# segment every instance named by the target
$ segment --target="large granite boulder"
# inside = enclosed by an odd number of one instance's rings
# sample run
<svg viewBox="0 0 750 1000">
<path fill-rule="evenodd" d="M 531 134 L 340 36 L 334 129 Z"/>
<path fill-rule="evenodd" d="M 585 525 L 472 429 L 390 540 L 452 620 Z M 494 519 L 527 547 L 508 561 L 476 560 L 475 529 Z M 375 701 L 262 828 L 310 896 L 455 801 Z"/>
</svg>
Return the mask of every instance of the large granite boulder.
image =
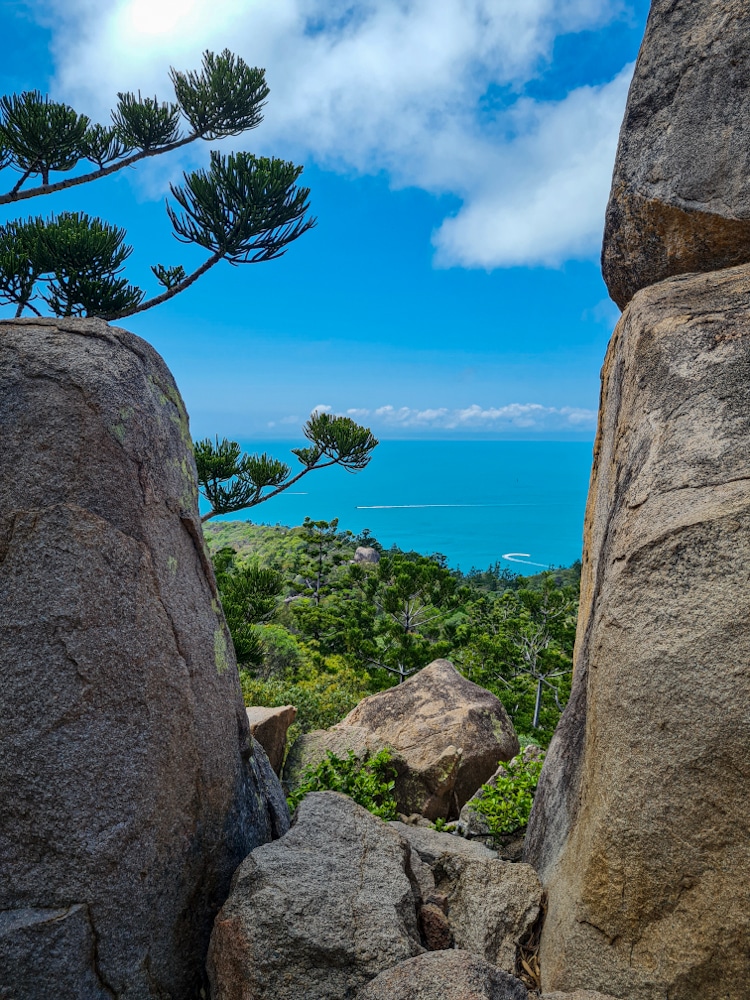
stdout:
<svg viewBox="0 0 750 1000">
<path fill-rule="evenodd" d="M 399 811 L 404 814 L 419 813 L 430 819 L 457 816 L 462 806 L 495 771 L 500 761 L 510 759 L 519 751 L 518 741 L 511 722 L 501 702 L 489 692 L 461 676 L 449 661 L 441 659 L 435 661 L 404 683 L 364 699 L 336 726 L 304 735 L 291 747 L 283 777 L 291 789 L 297 786 L 304 768 L 318 763 L 328 750 L 340 755 L 351 749 L 357 754 L 374 753 L 388 745 L 395 753 L 397 774 L 395 790 Z"/>
<path fill-rule="evenodd" d="M 293 826 L 282 839 L 255 849 L 237 870 L 229 898 L 216 919 L 209 955 L 209 974 L 212 1000 L 288 1000 L 294 996 L 309 1000 L 349 1000 L 357 988 L 391 966 L 423 952 L 420 940 L 408 845 L 394 830 L 346 797 L 333 792 L 307 794 L 296 811 Z"/>
<path fill-rule="evenodd" d="M 283 763 L 285 754 L 288 729 L 296 719 L 297 709 L 293 706 L 287 705 L 279 707 L 265 707 L 253 706 L 246 709 L 250 730 L 254 738 L 263 746 L 274 772 L 279 776 Z"/>
<path fill-rule="evenodd" d="M 0 757 L 0 993 L 22 1000 L 54 995 L 81 998 L 194 998 L 199 987 L 213 918 L 226 897 L 233 871 L 250 849 L 283 832 L 289 822 L 270 768 L 254 755 L 229 637 L 201 533 L 190 432 L 182 400 L 163 361 L 146 342 L 101 320 L 53 319 L 0 322 L 0 582 L 3 733 Z"/>
<path fill-rule="evenodd" d="M 375 979 L 357 991 L 355 1000 L 527 1000 L 529 994 L 521 982 L 478 957 L 460 949 L 427 954 L 408 960 L 382 973 Z"/>
<path fill-rule="evenodd" d="M 747 86 L 750 69 L 750 10 L 744 0 L 654 0 L 630 91 L 616 159 L 611 196 L 607 210 L 602 265 L 612 299 L 623 309 L 637 290 L 677 274 L 712 271 L 750 261 L 750 91 Z"/>
<path fill-rule="evenodd" d="M 739 1000 L 748 994 L 750 921 L 750 628 L 750 315 L 750 265 L 709 274 L 673 278 L 638 293 L 619 322 L 604 365 L 601 413 L 586 520 L 581 607 L 572 699 L 547 755 L 530 821 L 525 858 L 539 869 L 550 907 L 540 941 L 544 990 L 594 989 L 630 1000 Z"/>
</svg>

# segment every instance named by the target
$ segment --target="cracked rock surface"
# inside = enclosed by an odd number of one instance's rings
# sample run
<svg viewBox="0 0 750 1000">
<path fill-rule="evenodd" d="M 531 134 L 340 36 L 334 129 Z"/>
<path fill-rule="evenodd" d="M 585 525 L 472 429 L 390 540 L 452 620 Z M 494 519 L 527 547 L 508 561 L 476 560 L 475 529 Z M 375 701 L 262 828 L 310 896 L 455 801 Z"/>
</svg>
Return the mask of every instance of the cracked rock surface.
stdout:
<svg viewBox="0 0 750 1000">
<path fill-rule="evenodd" d="M 435 952 L 417 957 L 384 972 L 356 993 L 356 1000 L 527 1000 L 529 995 L 521 982 L 475 955 L 459 950 Z"/>
<path fill-rule="evenodd" d="M 548 991 L 585 987 L 632 1000 L 742 1000 L 748 993 L 750 922 L 750 587 L 750 265 L 706 274 L 672 278 L 637 293 L 618 324 L 604 364 L 600 419 L 585 527 L 581 604 L 572 695 L 547 755 L 529 824 L 524 858 L 537 868 L 548 893 L 548 912 L 541 939 L 542 986 Z"/>
<path fill-rule="evenodd" d="M 165 363 L 146 342 L 101 320 L 55 319 L 0 322 L 0 582 L 3 736 L 0 747 L 0 992 L 11 987 L 13 1000 L 32 1000 L 55 993 L 71 997 L 188 1000 L 199 988 L 213 918 L 226 897 L 233 870 L 249 850 L 288 829 L 288 813 L 268 761 L 253 752 L 229 636 L 219 606 L 212 570 L 201 537 L 190 433 L 183 404 Z"/>
</svg>

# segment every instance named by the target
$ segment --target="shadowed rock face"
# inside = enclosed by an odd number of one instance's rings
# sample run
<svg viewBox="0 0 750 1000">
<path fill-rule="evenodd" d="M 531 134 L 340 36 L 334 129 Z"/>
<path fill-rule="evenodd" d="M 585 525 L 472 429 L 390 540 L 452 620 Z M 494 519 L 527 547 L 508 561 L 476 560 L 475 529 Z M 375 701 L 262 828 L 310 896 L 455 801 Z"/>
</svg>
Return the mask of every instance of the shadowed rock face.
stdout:
<svg viewBox="0 0 750 1000">
<path fill-rule="evenodd" d="M 289 827 L 283 799 L 267 761 L 254 757 L 231 647 L 201 536 L 190 434 L 182 402 L 164 362 L 145 342 L 98 319 L 0 322 L 0 650 L 3 728 L 0 757 L 0 989 L 11 987 L 13 1000 L 39 1000 L 41 984 L 57 983 L 59 996 L 192 999 L 199 985 L 213 917 L 224 900 L 234 868 L 251 849 Z"/>
<path fill-rule="evenodd" d="M 750 591 L 747 585 L 750 562 L 750 266 L 672 279 L 637 293 L 619 323 L 605 361 L 595 462 L 586 516 L 582 590 L 573 697 L 547 757 L 530 822 L 526 860 L 537 866 L 550 899 L 540 952 L 544 990 L 594 989 L 630 1000 L 739 1000 L 747 996 L 750 928 L 750 730 Z"/>
<path fill-rule="evenodd" d="M 750 10 L 745 0 L 654 0 L 632 83 L 620 138 L 606 220 L 602 268 L 612 298 L 623 309 L 638 290 L 674 275 L 715 270 L 750 262 L 750 146 L 747 123 L 750 118 Z"/>
</svg>

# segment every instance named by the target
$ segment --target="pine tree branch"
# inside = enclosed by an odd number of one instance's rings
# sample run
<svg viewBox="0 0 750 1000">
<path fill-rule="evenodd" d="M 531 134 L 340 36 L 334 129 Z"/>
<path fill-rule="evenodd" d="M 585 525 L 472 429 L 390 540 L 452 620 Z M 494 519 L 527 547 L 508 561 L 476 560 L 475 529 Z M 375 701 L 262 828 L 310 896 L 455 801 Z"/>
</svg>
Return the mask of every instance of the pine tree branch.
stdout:
<svg viewBox="0 0 750 1000">
<path fill-rule="evenodd" d="M 325 468 L 338 463 L 336 459 L 324 463 L 312 465 L 303 469 L 288 481 L 269 493 L 259 497 L 251 503 L 244 506 L 242 509 L 249 509 L 259 504 L 280 494 L 299 481 L 305 475 L 313 470 Z M 202 523 L 216 516 L 217 512 L 212 510 L 200 518 Z"/>
<path fill-rule="evenodd" d="M 44 184 L 21 191 L 20 187 L 32 171 L 28 171 L 15 186 L 12 190 L 0 196 L 0 205 L 13 203 L 42 195 L 54 193 L 110 175 L 145 158 L 172 151 L 182 147 L 202 137 L 200 132 L 194 132 L 181 139 L 165 145 L 150 149 L 141 150 L 107 167 L 71 178 L 67 178 L 58 182 Z"/>
<path fill-rule="evenodd" d="M 107 317 L 108 320 L 118 320 L 144 311 L 171 299 L 191 285 L 224 257 L 223 253 L 217 252 L 212 255 L 199 267 L 193 272 L 161 294 L 145 301 L 138 305 Z"/>
</svg>

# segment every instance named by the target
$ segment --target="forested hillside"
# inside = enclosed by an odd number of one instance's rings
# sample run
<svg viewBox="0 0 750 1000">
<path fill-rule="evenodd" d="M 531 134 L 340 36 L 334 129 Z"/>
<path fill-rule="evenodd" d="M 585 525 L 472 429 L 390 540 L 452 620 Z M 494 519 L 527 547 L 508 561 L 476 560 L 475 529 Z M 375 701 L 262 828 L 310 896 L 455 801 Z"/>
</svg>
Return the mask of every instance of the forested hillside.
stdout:
<svg viewBox="0 0 750 1000">
<path fill-rule="evenodd" d="M 367 531 L 358 536 L 338 531 L 338 523 L 306 520 L 301 527 L 264 526 L 235 521 L 206 524 L 204 529 L 215 566 L 222 600 L 235 644 L 246 703 L 271 706 L 292 703 L 298 707 L 297 732 L 327 727 L 338 721 L 365 696 L 404 680 L 438 657 L 448 657 L 466 677 L 495 693 L 503 701 L 520 735 L 546 745 L 569 695 L 581 564 L 524 578 L 495 563 L 484 570 L 473 569 L 466 574 L 449 569 L 443 556 L 383 549 Z"/>
</svg>

